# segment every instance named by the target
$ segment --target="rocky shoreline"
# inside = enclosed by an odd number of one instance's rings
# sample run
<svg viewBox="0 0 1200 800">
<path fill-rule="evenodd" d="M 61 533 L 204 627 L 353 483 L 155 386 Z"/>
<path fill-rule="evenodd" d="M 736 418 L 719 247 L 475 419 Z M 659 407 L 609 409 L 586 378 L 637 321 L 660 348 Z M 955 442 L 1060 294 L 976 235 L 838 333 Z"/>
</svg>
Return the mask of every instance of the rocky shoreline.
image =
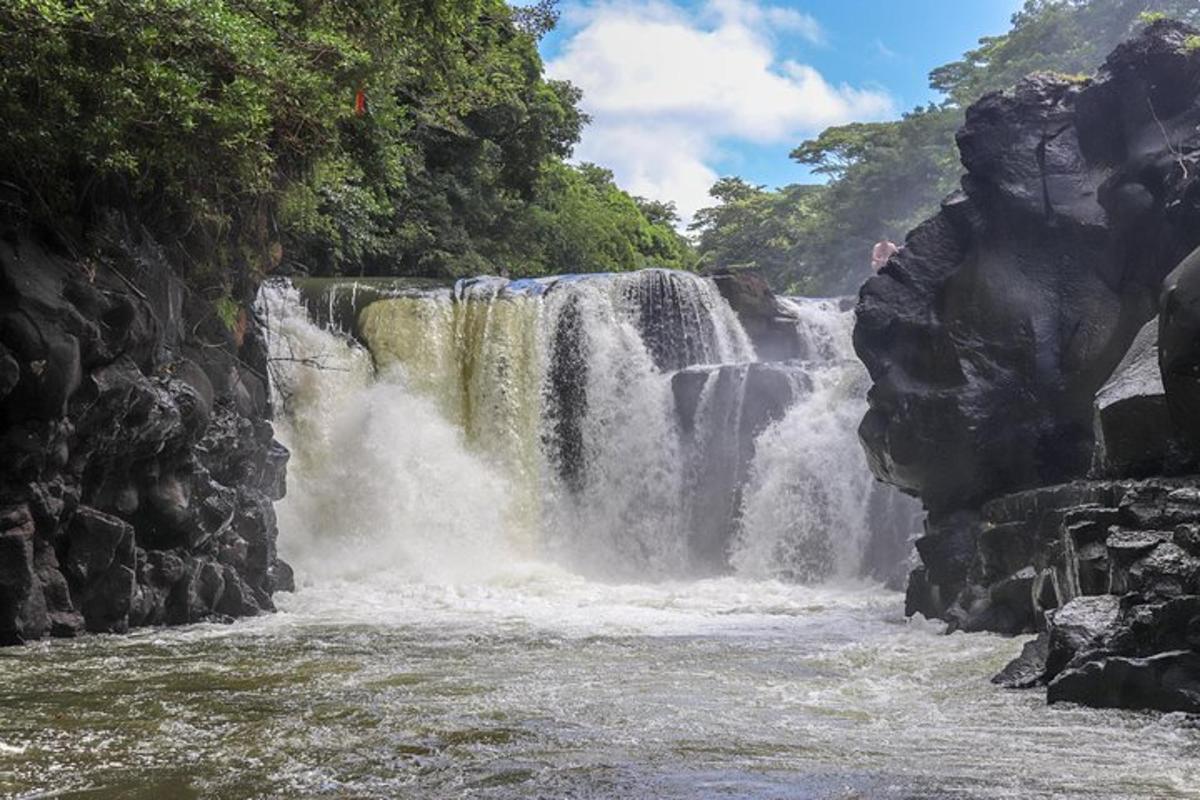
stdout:
<svg viewBox="0 0 1200 800">
<path fill-rule="evenodd" d="M 195 295 L 149 235 L 112 219 L 91 255 L 83 256 L 27 233 L 10 233 L 0 240 L 0 463 L 0 644 L 17 644 L 46 636 L 69 637 L 82 632 L 124 632 L 133 627 L 235 618 L 273 609 L 272 593 L 291 587 L 290 569 L 276 557 L 274 500 L 284 496 L 287 450 L 274 440 L 265 378 L 266 354 L 261 331 L 246 301 L 235 318 L 222 320 L 212 300 Z"/>
<path fill-rule="evenodd" d="M 947 620 L 952 629 L 1040 634 L 996 680 L 1007 686 L 1046 686 L 1049 701 L 1200 712 L 1200 413 L 1195 366 L 1200 359 L 1200 193 L 1200 52 L 1195 29 L 1161 20 L 1115 50 L 1092 80 L 1034 75 L 1009 91 L 986 96 L 969 109 L 958 139 L 966 176 L 937 216 L 910 233 L 905 248 L 861 289 L 854 343 L 874 382 L 860 433 L 876 476 L 920 498 L 928 511 L 925 535 L 916 542 L 922 563 L 909 577 L 907 611 Z"/>
</svg>

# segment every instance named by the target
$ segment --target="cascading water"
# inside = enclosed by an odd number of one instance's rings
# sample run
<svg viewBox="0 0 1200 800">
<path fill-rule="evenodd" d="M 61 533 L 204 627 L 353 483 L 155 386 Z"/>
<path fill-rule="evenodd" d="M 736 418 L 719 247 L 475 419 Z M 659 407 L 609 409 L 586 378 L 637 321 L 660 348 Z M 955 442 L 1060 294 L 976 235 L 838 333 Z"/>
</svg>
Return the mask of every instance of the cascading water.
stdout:
<svg viewBox="0 0 1200 800">
<path fill-rule="evenodd" d="M 803 371 L 811 385 L 787 411 L 783 418 L 767 427 L 755 441 L 755 455 L 743 501 L 740 529 L 731 554 L 731 562 L 740 575 L 759 577 L 776 577 L 808 581 L 858 567 L 869 539 L 871 495 L 879 489 L 870 475 L 862 450 L 857 445 L 857 426 L 866 408 L 865 395 L 870 382 L 865 369 L 855 358 L 852 347 L 853 314 L 832 300 L 785 301 L 797 320 L 811 356 Z"/>
<path fill-rule="evenodd" d="M 801 301 L 788 305 L 811 358 L 801 362 L 760 364 L 736 316 L 710 281 L 686 273 L 652 270 L 639 273 L 521 281 L 487 278 L 462 281 L 453 288 L 371 297 L 353 323 L 365 349 L 349 337 L 311 323 L 296 291 L 282 285 L 264 289 L 281 420 L 296 455 L 291 478 L 297 500 L 280 510 L 300 529 L 384 537 L 381 551 L 405 561 L 401 568 L 429 578 L 454 574 L 454 559 L 496 567 L 514 559 L 542 559 L 594 578 L 656 579 L 726 572 L 807 581 L 857 573 L 867 535 L 871 480 L 854 434 L 866 378 L 849 350 L 850 313 L 833 301 Z"/>
<path fill-rule="evenodd" d="M 799 301 L 788 311 L 803 341 L 802 361 L 759 363 L 712 283 L 689 275 L 647 273 L 531 282 L 475 281 L 450 288 L 341 284 L 313 294 L 306 282 L 265 288 L 261 308 L 269 323 L 278 433 L 292 450 L 287 496 L 278 506 L 281 551 L 299 568 L 300 592 L 276 594 L 281 612 L 227 626 L 211 624 L 63 641 L 6 653 L 0 749 L 0 796 L 529 798 L 861 797 L 882 798 L 1194 798 L 1196 734 L 1187 723 L 1091 709 L 1045 708 L 1036 696 L 1004 692 L 979 679 L 1016 656 L 1022 642 L 985 635 L 943 636 L 941 625 L 902 618 L 899 595 L 864 581 L 818 579 L 860 574 L 862 549 L 896 566 L 910 519 L 899 496 L 872 489 L 855 436 L 863 383 L 848 344 L 849 312 L 833 301 Z M 900 536 L 894 549 L 878 546 L 880 508 Z"/>
</svg>

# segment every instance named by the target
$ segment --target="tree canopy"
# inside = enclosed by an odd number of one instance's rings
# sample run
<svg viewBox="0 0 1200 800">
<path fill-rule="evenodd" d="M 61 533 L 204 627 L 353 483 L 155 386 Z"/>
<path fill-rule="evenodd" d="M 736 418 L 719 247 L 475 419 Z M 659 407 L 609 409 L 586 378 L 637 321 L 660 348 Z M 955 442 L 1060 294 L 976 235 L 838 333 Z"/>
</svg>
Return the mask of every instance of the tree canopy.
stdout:
<svg viewBox="0 0 1200 800">
<path fill-rule="evenodd" d="M 724 177 L 709 192 L 723 203 L 698 213 L 691 228 L 697 233 L 700 264 L 707 267 L 757 266 L 777 289 L 806 294 L 851 293 L 868 274 L 871 244 L 885 237 L 900 242 L 907 231 L 935 212 L 939 201 L 956 187 L 961 170 L 953 140 L 965 107 L 986 92 L 1005 89 L 1035 70 L 1090 75 L 1116 45 L 1157 14 L 1200 24 L 1200 7 L 1192 0 L 1027 0 L 1005 35 L 985 38 L 961 59 L 931 71 L 930 86 L 944 95 L 943 102 L 906 113 L 900 120 L 876 123 L 856 123 L 830 128 L 793 149 L 790 157 L 827 181 L 823 184 L 787 186 L 773 192 Z"/>
<path fill-rule="evenodd" d="M 283 265 L 320 273 L 460 275 L 506 269 L 515 274 L 690 265 L 692 253 L 659 208 L 653 219 L 607 175 L 565 163 L 587 120 L 574 85 L 546 79 L 536 42 L 558 19 L 551 0 L 513 9 L 496 0 L 13 0 L 0 6 L 0 210 L 4 218 L 80 236 L 110 209 L 135 212 L 137 222 L 195 266 L 190 277 L 221 286 Z"/>
</svg>

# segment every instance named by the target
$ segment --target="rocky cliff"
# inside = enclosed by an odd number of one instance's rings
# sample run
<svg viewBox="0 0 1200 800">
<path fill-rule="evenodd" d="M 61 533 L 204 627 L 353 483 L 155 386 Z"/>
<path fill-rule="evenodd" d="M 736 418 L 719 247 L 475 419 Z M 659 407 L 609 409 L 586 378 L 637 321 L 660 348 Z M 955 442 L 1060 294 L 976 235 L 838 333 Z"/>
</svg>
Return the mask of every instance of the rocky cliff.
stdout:
<svg viewBox="0 0 1200 800">
<path fill-rule="evenodd" d="M 1116 49 L 1092 80 L 1034 75 L 1011 90 L 986 96 L 969 109 L 957 139 L 966 175 L 939 214 L 910 233 L 902 251 L 862 287 L 854 343 L 874 382 L 860 433 L 876 476 L 920 497 L 929 513 L 925 535 L 917 544 L 924 565 L 909 578 L 909 608 L 972 630 L 1045 633 L 1009 685 L 1051 682 L 1051 697 L 1111 705 L 1190 708 L 1200 687 L 1189 630 L 1200 627 L 1198 542 L 1190 531 L 1200 520 L 1194 499 L 1200 423 L 1195 365 L 1200 361 L 1200 281 L 1200 218 L 1200 50 L 1196 30 L 1163 20 Z"/>
<path fill-rule="evenodd" d="M 193 293 L 150 237 L 113 221 L 86 257 L 28 234 L 9 233 L 0 240 L 0 562 L 0 643 L 11 644 L 47 636 L 71 636 L 81 631 L 120 632 L 140 625 L 173 624 L 250 615 L 272 608 L 272 592 L 290 587 L 290 569 L 276 558 L 273 500 L 283 496 L 287 451 L 273 439 L 265 379 L 266 353 L 256 320 L 245 311 L 223 318 L 213 300 Z"/>
</svg>

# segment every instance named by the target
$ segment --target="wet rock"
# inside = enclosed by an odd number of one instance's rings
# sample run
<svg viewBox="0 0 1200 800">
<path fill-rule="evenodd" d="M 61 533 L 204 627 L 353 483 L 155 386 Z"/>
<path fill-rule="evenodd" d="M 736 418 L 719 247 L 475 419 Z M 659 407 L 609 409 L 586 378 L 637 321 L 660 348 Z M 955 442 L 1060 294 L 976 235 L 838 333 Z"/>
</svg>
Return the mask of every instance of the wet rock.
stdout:
<svg viewBox="0 0 1200 800">
<path fill-rule="evenodd" d="M 1102 648 L 1108 639 L 1116 634 L 1121 615 L 1120 599 L 1112 595 L 1100 595 L 1091 597 L 1079 597 L 1069 602 L 1053 613 L 1046 662 L 1046 674 L 1052 677 L 1058 674 L 1077 656 Z"/>
<path fill-rule="evenodd" d="M 16 644 L 43 636 L 49 624 L 43 607 L 39 606 L 41 595 L 34 571 L 33 560 L 33 536 L 31 531 L 19 529 L 10 529 L 0 533 L 0 644 Z"/>
<path fill-rule="evenodd" d="M 277 558 L 270 568 L 270 583 L 275 591 L 291 592 L 295 592 L 295 584 L 294 573 L 292 567 L 282 560 Z"/>
<path fill-rule="evenodd" d="M 961 586 L 975 559 L 981 527 L 978 515 L 968 512 L 961 512 L 942 518 L 930 518 L 927 524 L 927 534 L 916 540 L 915 545 L 925 567 L 927 579 L 945 590 Z"/>
<path fill-rule="evenodd" d="M 1177 596 L 1197 591 L 1200 587 L 1197 580 L 1200 575 L 1200 560 L 1172 543 L 1164 543 L 1155 547 L 1129 567 L 1124 587 L 1126 591 L 1135 591 L 1152 596 Z"/>
<path fill-rule="evenodd" d="M 256 352 L 239 353 L 237 342 L 213 316 L 211 303 L 190 293 L 159 248 L 118 221 L 99 224 L 97 252 L 87 264 L 54 252 L 34 238 L 17 236 L 0 240 L 0 445 L 0 638 L 10 644 L 46 635 L 69 636 L 84 631 L 122 632 L 133 626 L 254 614 L 271 608 L 276 531 L 271 499 L 283 496 L 288 451 L 275 442 L 267 416 L 265 388 L 242 359 L 262 360 Z"/>
<path fill-rule="evenodd" d="M 947 199 L 938 215 L 909 234 L 904 249 L 861 288 L 854 343 L 874 382 L 860 433 L 877 476 L 917 495 L 934 514 L 974 507 L 990 498 L 1022 488 L 1063 482 L 1086 475 L 1093 452 L 1093 399 L 1156 310 L 1160 282 L 1200 241 L 1200 182 L 1198 112 L 1200 53 L 1188 53 L 1183 43 L 1196 32 L 1178 23 L 1162 22 L 1112 53 L 1096 79 L 1082 84 L 1044 76 L 1029 78 L 1010 91 L 988 95 L 968 109 L 958 140 L 964 168 L 963 191 Z M 1192 153 L 1181 170 L 1178 153 Z M 1168 401 L 1173 390 L 1163 371 Z M 1164 353 L 1172 347 L 1162 334 Z"/>
<path fill-rule="evenodd" d="M 711 276 L 721 294 L 737 314 L 761 361 L 783 361 L 811 356 L 797 326 L 797 319 L 773 294 L 764 278 L 755 271 L 742 269 L 716 270 Z"/>
<path fill-rule="evenodd" d="M 1048 687 L 1049 703 L 1071 702 L 1098 707 L 1143 709 L 1154 709 L 1166 712 L 1200 713 L 1200 655 L 1192 651 L 1171 651 L 1143 658 L 1113 657 L 1102 658 L 1064 672 L 1053 680 Z"/>
<path fill-rule="evenodd" d="M 1044 631 L 1024 644 L 1020 655 L 1012 661 L 999 673 L 991 678 L 992 682 L 1006 688 L 1021 689 L 1030 688 L 1044 681 L 1049 650 L 1050 636 Z"/>
<path fill-rule="evenodd" d="M 1134 339 L 1128 351 L 1095 397 L 1095 448 L 1093 470 L 1098 475 L 1117 477 L 1138 477 L 1161 473 L 1168 468 L 1174 449 L 1174 430 L 1171 424 L 1158 361 L 1158 319 L 1145 324 Z"/>
<path fill-rule="evenodd" d="M 1188 441 L 1194 452 L 1200 452 L 1200 246 L 1178 264 L 1163 281 L 1158 334 L 1160 343 L 1159 361 L 1169 415 L 1175 426 Z"/>
<path fill-rule="evenodd" d="M 910 572 L 905 592 L 905 616 L 912 616 L 919 613 L 928 619 L 935 619 L 942 618 L 947 606 L 947 602 L 942 596 L 940 588 L 929 580 L 925 567 L 919 566 Z"/>
<path fill-rule="evenodd" d="M 131 564 L 134 535 L 133 527 L 119 518 L 83 505 L 76 510 L 69 527 L 67 566 L 70 575 L 79 584 L 84 585 L 104 574 L 117 561 Z"/>
<path fill-rule="evenodd" d="M 1038 574 L 1034 567 L 1027 566 L 988 588 L 986 606 L 964 624 L 964 631 L 994 631 L 1013 635 L 1032 630 L 1036 622 L 1036 611 L 1034 603 L 1034 587 Z"/>
</svg>

